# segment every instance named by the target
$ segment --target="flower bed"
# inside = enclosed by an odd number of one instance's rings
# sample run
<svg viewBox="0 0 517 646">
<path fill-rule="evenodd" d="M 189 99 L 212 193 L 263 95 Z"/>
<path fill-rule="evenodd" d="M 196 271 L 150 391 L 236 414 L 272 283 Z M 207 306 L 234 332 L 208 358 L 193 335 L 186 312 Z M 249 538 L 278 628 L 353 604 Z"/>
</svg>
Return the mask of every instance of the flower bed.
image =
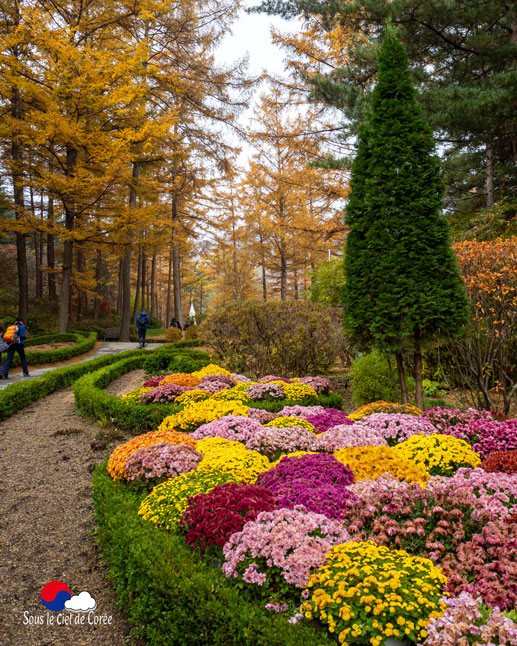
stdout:
<svg viewBox="0 0 517 646">
<path fill-rule="evenodd" d="M 269 412 L 238 400 L 213 397 L 250 390 L 250 384 L 225 373 L 220 381 L 213 366 L 201 378 L 219 388 L 206 399 L 188 405 L 166 420 L 156 434 L 171 432 L 196 444 L 182 449 L 175 435 L 168 450 L 157 443 L 151 446 L 152 455 L 184 453 L 197 456 L 190 471 L 182 474 L 171 457 L 170 479 L 156 486 L 139 504 L 141 520 L 168 535 L 217 569 L 224 555 L 222 571 L 228 582 L 258 609 L 267 609 L 283 618 L 286 627 L 314 627 L 317 635 L 308 644 L 380 644 L 389 636 L 431 646 L 447 625 L 438 623 L 447 607 L 444 598 L 468 593 L 486 607 L 486 617 L 494 614 L 490 630 L 513 630 L 494 609 L 509 610 L 517 604 L 517 531 L 516 522 L 517 482 L 514 475 L 480 469 L 480 457 L 463 439 L 434 431 L 433 423 L 420 415 L 411 415 L 394 405 L 392 413 L 375 413 L 370 426 L 366 415 L 352 425 L 334 411 L 311 410 L 298 403 Z M 125 461 L 122 472 L 128 479 L 132 459 L 141 471 L 143 447 L 135 458 Z M 295 385 L 272 375 L 260 382 L 269 385 Z M 461 627 L 460 640 L 476 630 L 473 619 Z M 273 646 L 284 642 L 267 637 L 256 642 Z M 113 477 L 120 479 L 122 456 L 118 457 Z M 218 643 L 210 634 L 206 642 Z M 185 638 L 195 643 L 188 631 Z"/>
</svg>

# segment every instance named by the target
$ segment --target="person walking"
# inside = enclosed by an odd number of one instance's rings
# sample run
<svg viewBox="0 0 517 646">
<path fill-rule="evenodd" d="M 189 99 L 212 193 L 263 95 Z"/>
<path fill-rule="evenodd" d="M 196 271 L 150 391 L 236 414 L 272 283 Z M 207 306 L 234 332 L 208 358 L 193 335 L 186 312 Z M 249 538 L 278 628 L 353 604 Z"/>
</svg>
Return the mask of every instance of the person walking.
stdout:
<svg viewBox="0 0 517 646">
<path fill-rule="evenodd" d="M 136 320 L 137 328 L 138 330 L 139 348 L 144 348 L 146 340 L 146 332 L 147 328 L 150 324 L 150 320 L 146 311 L 141 311 Z"/>
<path fill-rule="evenodd" d="M 172 328 L 177 328 L 181 330 L 182 328 L 182 327 L 179 321 L 174 317 L 171 319 L 170 326 Z"/>
<path fill-rule="evenodd" d="M 2 379 L 5 380 L 9 379 L 8 374 L 15 351 L 19 354 L 24 378 L 30 377 L 28 370 L 23 341 L 26 339 L 26 330 L 24 322 L 22 318 L 18 317 L 13 324 L 6 329 L 3 339 L 8 344 L 7 357 L 3 368 Z"/>
</svg>

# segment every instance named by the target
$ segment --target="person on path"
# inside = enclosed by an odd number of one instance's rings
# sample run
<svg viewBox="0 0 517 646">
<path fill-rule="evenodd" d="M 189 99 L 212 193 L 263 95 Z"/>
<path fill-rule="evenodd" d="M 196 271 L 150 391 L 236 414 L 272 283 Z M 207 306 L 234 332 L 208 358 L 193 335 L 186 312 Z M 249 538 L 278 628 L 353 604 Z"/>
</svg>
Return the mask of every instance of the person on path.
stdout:
<svg viewBox="0 0 517 646">
<path fill-rule="evenodd" d="M 182 327 L 179 321 L 174 317 L 171 319 L 170 326 L 172 328 L 177 328 L 181 330 L 182 328 Z"/>
<path fill-rule="evenodd" d="M 146 332 L 147 328 L 150 324 L 150 320 L 147 312 L 143 311 L 138 315 L 136 322 L 138 330 L 139 345 L 140 349 L 145 347 L 146 337 Z"/>
<path fill-rule="evenodd" d="M 15 352 L 19 354 L 24 378 L 30 377 L 25 354 L 23 341 L 26 339 L 26 330 L 24 322 L 22 318 L 18 316 L 13 325 L 8 327 L 4 335 L 4 339 L 9 344 L 6 361 L 3 367 L 2 379 L 7 380 L 13 357 Z M 14 339 L 11 343 L 7 339 L 11 328 L 16 328 L 14 331 Z"/>
</svg>

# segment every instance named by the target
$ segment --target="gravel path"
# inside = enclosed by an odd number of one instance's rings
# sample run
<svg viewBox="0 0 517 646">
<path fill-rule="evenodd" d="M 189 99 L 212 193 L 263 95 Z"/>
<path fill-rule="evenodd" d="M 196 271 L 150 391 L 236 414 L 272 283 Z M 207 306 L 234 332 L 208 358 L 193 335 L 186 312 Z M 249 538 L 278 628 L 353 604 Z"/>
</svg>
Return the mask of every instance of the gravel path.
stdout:
<svg viewBox="0 0 517 646">
<path fill-rule="evenodd" d="M 90 469 L 104 458 L 109 440 L 119 443 L 125 439 L 125 435 L 106 431 L 74 414 L 73 390 L 69 389 L 48 396 L 0 423 L 0 536 L 2 556 L 0 563 L 0 644 L 15 646 L 124 646 L 130 628 L 116 604 L 116 598 L 111 586 L 105 579 L 106 569 L 99 561 L 99 552 L 92 534 L 94 527 Z M 86 589 L 98 604 L 89 619 L 109 621 L 106 625 L 88 624 L 88 613 L 48 612 L 39 598 L 43 586 L 54 579 L 68 584 L 74 595 Z M 110 384 L 109 391 L 121 394 L 142 383 L 142 371 L 135 371 Z M 59 617 L 78 619 L 84 618 L 84 625 L 55 625 Z M 47 617 L 54 620 L 54 625 L 47 625 Z"/>
</svg>

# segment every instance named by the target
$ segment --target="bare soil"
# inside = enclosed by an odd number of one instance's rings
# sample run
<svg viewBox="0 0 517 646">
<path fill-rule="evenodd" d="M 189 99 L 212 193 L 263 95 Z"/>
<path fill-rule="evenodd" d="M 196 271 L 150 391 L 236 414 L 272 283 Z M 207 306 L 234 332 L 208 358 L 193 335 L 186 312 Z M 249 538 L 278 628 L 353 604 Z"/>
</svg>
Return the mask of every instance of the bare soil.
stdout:
<svg viewBox="0 0 517 646">
<path fill-rule="evenodd" d="M 110 583 L 106 580 L 107 570 L 100 560 L 98 547 L 92 534 L 95 527 L 91 490 L 91 470 L 115 444 L 126 440 L 129 436 L 113 429 L 104 429 L 75 415 L 72 389 L 52 394 L 0 423 L 0 519 L 0 536 L 2 555 L 0 563 L 0 644 L 16 646 L 124 646 L 130 627 L 116 604 L 116 596 Z M 86 589 L 97 602 L 95 617 L 111 617 L 111 623 L 106 625 L 89 625 L 87 616 L 84 625 L 55 625 L 59 615 L 73 618 L 84 613 L 56 612 L 47 611 L 39 597 L 44 584 L 54 580 L 65 582 L 75 595 Z M 110 384 L 110 392 L 121 394 L 142 383 L 143 371 L 135 371 Z M 34 625 L 26 622 L 42 620 L 44 625 Z M 54 625 L 47 625 L 47 617 L 54 619 Z"/>
</svg>

